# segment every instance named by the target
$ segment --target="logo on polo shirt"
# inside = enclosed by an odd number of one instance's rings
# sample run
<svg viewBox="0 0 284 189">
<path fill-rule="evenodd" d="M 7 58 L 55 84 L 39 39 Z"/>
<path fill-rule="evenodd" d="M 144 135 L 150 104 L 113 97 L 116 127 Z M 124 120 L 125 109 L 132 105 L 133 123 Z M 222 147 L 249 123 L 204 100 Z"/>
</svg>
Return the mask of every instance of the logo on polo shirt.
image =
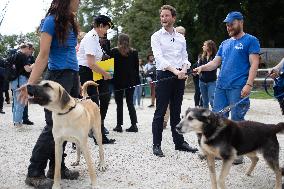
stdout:
<svg viewBox="0 0 284 189">
<path fill-rule="evenodd" d="M 240 43 L 236 45 L 235 44 L 235 49 L 241 50 L 242 48 L 243 50 L 243 45 L 244 44 Z"/>
</svg>

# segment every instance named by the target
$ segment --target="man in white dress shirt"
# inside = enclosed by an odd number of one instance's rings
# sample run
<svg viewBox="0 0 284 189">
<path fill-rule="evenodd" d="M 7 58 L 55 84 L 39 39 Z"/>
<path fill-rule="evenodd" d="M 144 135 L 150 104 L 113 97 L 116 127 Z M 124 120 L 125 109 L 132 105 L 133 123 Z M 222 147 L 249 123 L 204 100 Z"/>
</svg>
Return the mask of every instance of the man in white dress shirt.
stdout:
<svg viewBox="0 0 284 189">
<path fill-rule="evenodd" d="M 175 31 L 173 26 L 176 19 L 176 12 L 175 8 L 169 5 L 163 5 L 160 10 L 160 19 L 162 27 L 161 29 L 153 34 L 151 38 L 151 46 L 156 61 L 157 73 L 157 80 L 174 76 L 178 77 L 157 83 L 156 88 L 156 108 L 152 124 L 153 142 L 153 154 L 160 157 L 164 157 L 161 146 L 164 116 L 166 112 L 168 105 L 170 105 L 170 122 L 172 135 L 176 150 L 191 152 L 195 152 L 198 150 L 189 146 L 187 142 L 185 142 L 183 136 L 177 133 L 176 126 L 180 120 L 181 107 L 184 93 L 186 74 L 187 70 L 190 66 L 190 62 L 188 60 L 188 55 L 186 49 L 186 42 L 184 36 Z"/>
</svg>

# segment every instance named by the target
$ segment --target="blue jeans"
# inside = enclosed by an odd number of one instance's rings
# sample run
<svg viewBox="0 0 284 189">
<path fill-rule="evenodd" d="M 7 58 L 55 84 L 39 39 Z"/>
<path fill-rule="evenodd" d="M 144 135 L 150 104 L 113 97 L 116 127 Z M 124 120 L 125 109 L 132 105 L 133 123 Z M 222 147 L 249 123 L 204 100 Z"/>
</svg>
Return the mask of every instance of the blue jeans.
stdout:
<svg viewBox="0 0 284 189">
<path fill-rule="evenodd" d="M 133 99 L 133 104 L 136 105 L 136 100 L 139 107 L 140 105 L 142 93 L 142 86 L 136 86 L 135 89 Z"/>
<path fill-rule="evenodd" d="M 242 99 L 241 96 L 241 92 L 242 88 L 227 89 L 223 89 L 216 87 L 215 92 L 214 101 L 213 112 L 218 112 L 222 110 L 224 108 L 230 105 L 234 104 L 238 102 Z M 231 110 L 231 119 L 235 121 L 240 121 L 244 120 L 244 118 L 248 110 L 249 110 L 250 104 L 249 98 L 247 98 L 247 99 L 243 101 Z M 228 113 L 223 116 L 229 117 L 229 113 Z"/>
<path fill-rule="evenodd" d="M 212 109 L 214 104 L 214 102 L 213 104 L 214 100 L 214 96 L 216 85 L 216 81 L 212 82 L 207 82 L 209 83 L 202 82 L 200 79 L 199 81 L 199 85 L 202 98 L 203 102 L 203 107 L 205 108 L 209 108 L 209 102 Z"/>
<path fill-rule="evenodd" d="M 18 78 L 13 81 L 11 81 L 11 88 L 13 92 L 13 105 L 12 109 L 13 113 L 13 123 L 22 123 L 23 119 L 23 113 L 25 105 L 23 104 L 19 101 L 18 100 L 19 91 L 17 91 L 18 88 L 23 85 L 27 83 L 28 79 L 27 77 L 20 75 L 19 78 Z"/>
</svg>

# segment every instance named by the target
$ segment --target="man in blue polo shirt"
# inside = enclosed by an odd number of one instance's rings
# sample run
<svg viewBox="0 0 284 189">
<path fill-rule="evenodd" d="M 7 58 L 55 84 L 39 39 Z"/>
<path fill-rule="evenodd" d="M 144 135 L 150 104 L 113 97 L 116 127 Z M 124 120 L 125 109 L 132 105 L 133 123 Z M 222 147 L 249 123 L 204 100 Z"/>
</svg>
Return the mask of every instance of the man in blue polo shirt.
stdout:
<svg viewBox="0 0 284 189">
<path fill-rule="evenodd" d="M 229 105 L 234 104 L 238 102 L 249 95 L 253 87 L 253 83 L 258 69 L 259 61 L 260 44 L 257 38 L 243 31 L 243 15 L 239 12 L 230 12 L 224 20 L 230 38 L 222 42 L 215 58 L 208 63 L 195 69 L 199 74 L 202 71 L 210 71 L 215 69 L 221 64 L 221 69 L 217 81 L 215 92 L 213 110 L 214 112 L 218 112 Z M 249 97 L 232 109 L 231 114 L 231 119 L 237 121 L 243 120 L 250 106 Z M 234 161 L 234 164 L 238 164 L 242 163 L 242 156 Z M 226 114 L 227 118 L 230 114 Z"/>
</svg>

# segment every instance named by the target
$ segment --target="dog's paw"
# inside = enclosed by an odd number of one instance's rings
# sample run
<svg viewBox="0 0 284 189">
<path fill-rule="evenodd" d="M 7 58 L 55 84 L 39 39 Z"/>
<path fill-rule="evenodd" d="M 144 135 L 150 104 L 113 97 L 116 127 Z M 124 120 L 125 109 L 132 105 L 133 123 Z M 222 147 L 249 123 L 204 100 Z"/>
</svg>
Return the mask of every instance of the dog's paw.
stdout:
<svg viewBox="0 0 284 189">
<path fill-rule="evenodd" d="M 53 184 L 52 189 L 61 189 L 60 184 L 56 185 L 57 184 Z"/>
<path fill-rule="evenodd" d="M 100 163 L 98 167 L 99 171 L 105 171 L 106 170 L 106 166 L 105 163 Z"/>
<path fill-rule="evenodd" d="M 91 188 L 94 189 L 100 189 L 101 187 L 97 184 L 91 184 Z"/>
<path fill-rule="evenodd" d="M 78 166 L 79 165 L 79 161 L 78 161 L 71 163 L 71 166 Z"/>
<path fill-rule="evenodd" d="M 252 177 L 251 173 L 246 173 L 245 175 L 249 177 Z"/>
</svg>

